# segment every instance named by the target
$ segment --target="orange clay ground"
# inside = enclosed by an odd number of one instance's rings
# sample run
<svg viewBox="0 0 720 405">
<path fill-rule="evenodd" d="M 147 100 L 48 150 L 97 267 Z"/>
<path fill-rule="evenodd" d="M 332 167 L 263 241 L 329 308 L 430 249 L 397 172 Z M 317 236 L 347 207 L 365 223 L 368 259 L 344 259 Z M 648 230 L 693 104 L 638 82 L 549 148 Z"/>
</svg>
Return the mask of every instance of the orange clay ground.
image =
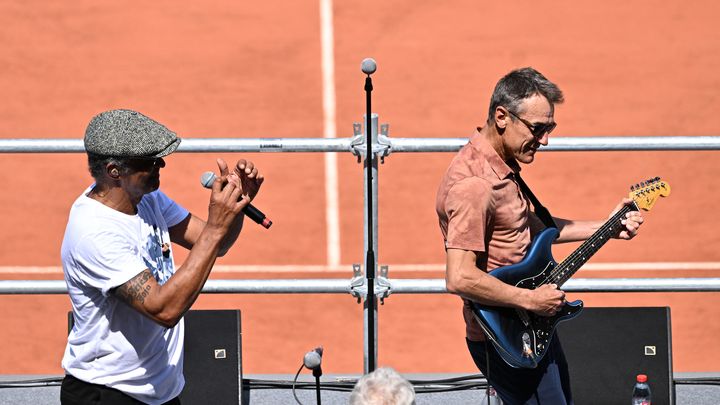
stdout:
<svg viewBox="0 0 720 405">
<path fill-rule="evenodd" d="M 353 122 L 361 121 L 365 103 L 360 61 L 369 55 L 378 61 L 373 106 L 394 137 L 465 137 L 484 122 L 490 93 L 497 79 L 513 68 L 532 65 L 562 87 L 567 102 L 556 109 L 557 136 L 662 136 L 719 135 L 720 45 L 720 7 L 714 2 L 609 1 L 580 5 L 572 1 L 508 3 L 388 1 L 334 1 L 334 54 L 338 137 L 351 137 Z M 89 118 L 109 108 L 133 108 L 155 118 L 187 138 L 232 137 L 323 137 L 320 1 L 204 2 L 98 3 L 84 0 L 68 3 L 0 3 L 0 90 L 0 138 L 81 138 Z M 717 210 L 717 151 L 692 152 L 541 152 L 524 178 L 555 215 L 583 219 L 604 218 L 634 182 L 660 175 L 673 187 L 673 195 L 656 205 L 635 241 L 609 243 L 590 263 L 718 263 L 720 259 Z M 236 246 L 219 265 L 259 265 L 254 272 L 216 273 L 211 278 L 351 278 L 351 263 L 363 261 L 362 168 L 349 153 L 338 155 L 342 271 L 281 273 L 262 271 L 269 265 L 326 265 L 324 161 L 321 153 L 292 154 L 242 154 L 256 163 L 267 179 L 256 202 L 275 222 L 269 232 L 249 222 Z M 194 309 L 241 308 L 244 373 L 293 373 L 307 350 L 321 343 L 325 348 L 324 368 L 327 373 L 362 372 L 362 306 L 346 295 L 202 295 Z M 61 279 L 59 250 L 70 204 L 90 181 L 82 154 L 0 154 L 0 219 L 0 277 L 8 279 Z M 379 262 L 389 264 L 391 278 L 443 278 L 442 271 L 393 271 L 394 265 L 443 264 L 444 254 L 434 209 L 435 188 L 453 154 L 448 153 L 392 154 L 380 168 Z M 379 309 L 379 364 L 414 373 L 475 372 L 465 349 L 459 298 L 447 295 L 393 295 Z M 4 374 L 60 373 L 70 301 L 63 295 L 14 296 L 1 296 L 0 371 Z M 674 371 L 720 371 L 720 296 L 716 293 L 571 294 L 592 306 L 671 306 Z M 236 161 L 240 154 L 175 154 L 161 174 L 163 190 L 200 217 L 206 213 L 207 192 L 197 184 L 201 172 L 213 169 L 216 156 Z M 720 270 L 582 271 L 577 277 L 719 277 Z M 556 248 L 559 260 L 577 245 Z M 48 273 L 32 273 L 38 266 L 56 268 Z"/>
</svg>

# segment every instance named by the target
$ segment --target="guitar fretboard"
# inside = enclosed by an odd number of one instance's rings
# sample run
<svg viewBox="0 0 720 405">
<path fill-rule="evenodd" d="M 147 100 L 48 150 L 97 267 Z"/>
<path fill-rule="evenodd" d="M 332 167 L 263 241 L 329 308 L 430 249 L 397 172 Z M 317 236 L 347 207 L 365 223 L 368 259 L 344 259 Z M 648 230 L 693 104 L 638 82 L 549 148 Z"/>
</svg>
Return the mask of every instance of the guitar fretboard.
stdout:
<svg viewBox="0 0 720 405">
<path fill-rule="evenodd" d="M 616 213 L 577 249 L 564 260 L 556 266 L 549 278 L 549 283 L 557 284 L 559 288 L 568 280 L 610 239 L 617 234 L 623 226 L 621 222 L 627 212 L 638 210 L 637 204 L 633 202 L 621 208 L 617 213 Z"/>
</svg>

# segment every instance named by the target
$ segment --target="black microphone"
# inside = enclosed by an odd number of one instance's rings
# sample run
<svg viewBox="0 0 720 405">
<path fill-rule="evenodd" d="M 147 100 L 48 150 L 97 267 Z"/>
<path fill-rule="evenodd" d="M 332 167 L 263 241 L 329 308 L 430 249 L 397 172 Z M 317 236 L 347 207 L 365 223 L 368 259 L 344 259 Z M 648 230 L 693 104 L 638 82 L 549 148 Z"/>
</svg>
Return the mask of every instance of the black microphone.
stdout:
<svg viewBox="0 0 720 405">
<path fill-rule="evenodd" d="M 309 369 L 313 371 L 313 374 L 316 378 L 322 375 L 321 363 L 322 361 L 323 347 L 318 347 L 305 354 L 303 361 L 304 366 Z"/>
<path fill-rule="evenodd" d="M 272 224 L 272 221 L 266 217 L 264 213 L 263 213 L 252 205 L 253 204 L 249 204 L 241 210 L 248 217 L 268 230 Z M 209 171 L 204 173 L 201 177 L 201 184 L 206 188 L 212 188 L 212 185 L 216 178 L 215 173 Z"/>
</svg>

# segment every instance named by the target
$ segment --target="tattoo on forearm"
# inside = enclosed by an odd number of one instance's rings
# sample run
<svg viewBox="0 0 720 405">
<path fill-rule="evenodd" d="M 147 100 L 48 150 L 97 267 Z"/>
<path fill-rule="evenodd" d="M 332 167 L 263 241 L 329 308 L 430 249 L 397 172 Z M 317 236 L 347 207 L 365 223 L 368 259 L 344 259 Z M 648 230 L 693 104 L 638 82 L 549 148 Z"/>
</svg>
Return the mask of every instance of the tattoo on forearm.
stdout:
<svg viewBox="0 0 720 405">
<path fill-rule="evenodd" d="M 146 270 L 116 289 L 116 294 L 124 301 L 131 304 L 134 300 L 142 304 L 152 288 L 148 281 L 153 277 L 149 270 Z"/>
</svg>

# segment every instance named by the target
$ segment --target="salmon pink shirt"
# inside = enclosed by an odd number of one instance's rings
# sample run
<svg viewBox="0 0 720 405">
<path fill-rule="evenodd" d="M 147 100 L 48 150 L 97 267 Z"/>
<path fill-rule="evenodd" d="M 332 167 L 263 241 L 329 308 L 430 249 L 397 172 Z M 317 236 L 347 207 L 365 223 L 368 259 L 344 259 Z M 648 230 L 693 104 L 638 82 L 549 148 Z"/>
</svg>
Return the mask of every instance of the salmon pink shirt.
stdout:
<svg viewBox="0 0 720 405">
<path fill-rule="evenodd" d="M 517 263 L 523 259 L 531 243 L 531 236 L 543 228 L 542 222 L 530 211 L 528 202 L 515 179 L 514 173 L 520 170 L 519 165 L 514 160 L 507 164 L 480 133 L 478 128 L 470 140 L 453 159 L 439 186 L 436 201 L 436 210 L 446 249 L 458 249 L 482 253 L 478 256 L 487 260 L 481 260 L 476 264 L 479 269 L 486 272 L 499 267 Z M 485 336 L 473 315 L 468 301 L 464 300 L 463 311 L 468 339 L 476 341 L 485 340 Z"/>
</svg>

